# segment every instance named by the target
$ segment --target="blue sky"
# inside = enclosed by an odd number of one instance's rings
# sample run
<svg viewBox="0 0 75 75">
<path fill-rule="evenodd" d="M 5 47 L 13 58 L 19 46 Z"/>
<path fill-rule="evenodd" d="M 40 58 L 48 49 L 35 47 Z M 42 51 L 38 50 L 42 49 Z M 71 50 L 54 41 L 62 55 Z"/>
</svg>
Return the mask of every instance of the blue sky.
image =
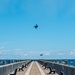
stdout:
<svg viewBox="0 0 75 75">
<path fill-rule="evenodd" d="M 75 0 L 0 0 L 0 58 L 3 59 L 24 59 L 28 58 L 35 59 L 43 58 L 48 59 L 61 59 L 66 58 L 64 59 L 71 58 L 75 58 Z M 38 29 L 34 29 L 33 26 L 36 24 L 40 25 Z M 40 55 L 42 52 L 43 54 L 43 56 L 41 58 Z"/>
</svg>

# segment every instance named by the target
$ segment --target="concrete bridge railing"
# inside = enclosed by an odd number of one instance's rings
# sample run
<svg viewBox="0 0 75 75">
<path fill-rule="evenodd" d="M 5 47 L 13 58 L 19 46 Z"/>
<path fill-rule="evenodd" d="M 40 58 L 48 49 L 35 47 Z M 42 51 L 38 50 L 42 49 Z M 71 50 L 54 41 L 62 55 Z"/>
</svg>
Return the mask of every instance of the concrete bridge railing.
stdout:
<svg viewBox="0 0 75 75">
<path fill-rule="evenodd" d="M 0 66 L 0 75 L 7 75 L 16 69 L 18 69 L 18 68 L 23 66 L 21 65 L 24 65 L 32 61 L 30 61 L 29 59 L 29 61 L 25 61 L 17 62 L 5 65 Z"/>
<path fill-rule="evenodd" d="M 65 64 L 53 62 L 42 60 L 40 60 L 40 62 L 41 64 L 46 63 L 48 63 L 46 64 L 50 66 L 55 69 L 56 69 L 56 71 L 59 75 L 62 70 L 64 74 L 65 75 L 75 75 L 75 66 L 71 66 L 67 64 Z"/>
</svg>

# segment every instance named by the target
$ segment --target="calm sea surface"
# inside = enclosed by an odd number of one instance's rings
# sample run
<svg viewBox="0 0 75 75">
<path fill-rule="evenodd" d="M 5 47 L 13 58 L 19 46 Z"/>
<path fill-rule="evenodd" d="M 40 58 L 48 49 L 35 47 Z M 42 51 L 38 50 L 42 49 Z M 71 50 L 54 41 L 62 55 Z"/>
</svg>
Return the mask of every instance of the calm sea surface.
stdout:
<svg viewBox="0 0 75 75">
<path fill-rule="evenodd" d="M 68 60 L 68 64 L 71 66 L 74 66 L 74 63 L 75 59 L 67 59 Z M 62 61 L 63 65 L 64 64 L 66 59 L 64 59 Z"/>
<path fill-rule="evenodd" d="M 74 63 L 75 59 L 67 59 L 62 59 L 62 62 L 64 65 L 65 61 L 66 60 L 68 60 L 68 62 L 70 66 L 74 66 Z M 5 60 L 6 62 L 7 65 L 9 62 L 9 60 Z M 1 64 L 3 60 L 0 60 L 0 66 Z M 15 60 L 15 62 L 16 62 L 16 61 Z"/>
</svg>

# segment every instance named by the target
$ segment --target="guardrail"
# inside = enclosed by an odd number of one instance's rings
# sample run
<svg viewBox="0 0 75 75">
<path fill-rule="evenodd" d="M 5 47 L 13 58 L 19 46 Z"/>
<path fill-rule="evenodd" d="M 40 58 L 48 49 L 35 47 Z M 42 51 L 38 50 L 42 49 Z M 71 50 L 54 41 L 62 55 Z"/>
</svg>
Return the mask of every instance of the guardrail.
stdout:
<svg viewBox="0 0 75 75">
<path fill-rule="evenodd" d="M 47 63 L 47 65 L 48 65 L 55 69 L 58 74 L 60 74 L 61 70 L 64 74 L 65 75 L 75 75 L 75 66 L 71 66 L 67 64 L 67 61 L 65 64 L 54 62 L 47 61 L 43 60 L 39 60 L 39 64 L 40 62 L 42 64 Z"/>
<path fill-rule="evenodd" d="M 22 61 L 9 64 L 0 66 L 0 75 L 7 75 L 16 69 L 21 68 L 19 67 L 23 67 L 21 66 L 29 63 L 32 61 L 28 60 L 29 61 L 25 60 L 27 61 Z"/>
</svg>

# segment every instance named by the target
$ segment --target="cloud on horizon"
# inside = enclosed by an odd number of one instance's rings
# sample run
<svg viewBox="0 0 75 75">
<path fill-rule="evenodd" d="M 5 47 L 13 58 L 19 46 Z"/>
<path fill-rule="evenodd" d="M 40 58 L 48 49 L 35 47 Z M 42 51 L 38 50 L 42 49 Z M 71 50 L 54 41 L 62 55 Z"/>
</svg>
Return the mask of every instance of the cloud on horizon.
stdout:
<svg viewBox="0 0 75 75">
<path fill-rule="evenodd" d="M 10 51 L 6 50 L 0 50 L 0 58 L 3 59 L 28 59 L 26 58 L 30 59 L 28 58 L 33 59 L 37 58 L 36 59 L 40 58 L 49 59 L 55 59 L 53 58 L 57 59 L 60 58 L 58 59 L 62 59 L 66 57 L 67 58 L 74 58 L 75 56 L 75 50 L 74 50 L 67 52 L 67 55 L 66 52 L 61 52 L 63 53 L 59 52 L 55 52 L 45 51 L 31 51 L 21 50 L 15 51 L 17 50 L 8 50 Z M 43 56 L 41 58 L 40 55 L 42 52 L 43 54 Z"/>
<path fill-rule="evenodd" d="M 4 46 L 0 46 L 0 50 L 4 49 L 6 47 Z"/>
<path fill-rule="evenodd" d="M 75 49 L 71 51 L 69 55 L 74 57 L 75 55 Z"/>
</svg>

